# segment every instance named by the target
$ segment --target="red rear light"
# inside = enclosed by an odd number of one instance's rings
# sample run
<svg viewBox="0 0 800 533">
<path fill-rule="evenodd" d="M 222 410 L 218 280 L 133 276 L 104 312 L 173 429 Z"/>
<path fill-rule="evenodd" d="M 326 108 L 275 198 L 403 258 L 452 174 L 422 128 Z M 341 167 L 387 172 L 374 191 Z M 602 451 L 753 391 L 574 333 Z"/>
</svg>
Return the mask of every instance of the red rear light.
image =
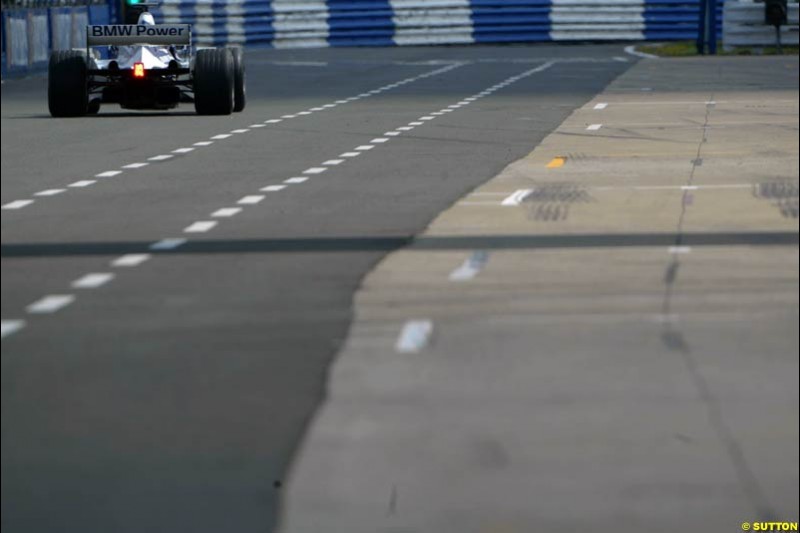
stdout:
<svg viewBox="0 0 800 533">
<path fill-rule="evenodd" d="M 133 76 L 136 78 L 143 78 L 145 75 L 145 71 L 143 63 L 139 62 L 135 62 L 133 68 Z"/>
</svg>

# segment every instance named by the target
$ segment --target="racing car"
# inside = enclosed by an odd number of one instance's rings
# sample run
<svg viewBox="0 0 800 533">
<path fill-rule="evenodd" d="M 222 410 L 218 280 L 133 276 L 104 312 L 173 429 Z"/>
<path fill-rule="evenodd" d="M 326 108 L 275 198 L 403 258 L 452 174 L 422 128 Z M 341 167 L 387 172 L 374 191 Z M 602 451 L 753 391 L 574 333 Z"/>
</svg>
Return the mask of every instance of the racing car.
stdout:
<svg viewBox="0 0 800 533">
<path fill-rule="evenodd" d="M 175 108 L 181 103 L 193 103 L 197 113 L 201 115 L 225 115 L 243 110 L 246 102 L 245 83 L 245 71 L 242 49 L 237 47 L 195 49 L 192 45 L 191 26 L 187 24 L 155 24 L 152 14 L 145 9 L 139 16 L 136 25 L 88 25 L 86 30 L 87 49 L 54 51 L 50 57 L 48 73 L 48 107 L 52 117 L 72 117 L 98 113 L 101 105 L 115 103 L 124 109 L 143 110 L 163 110 Z M 107 47 L 102 55 L 96 47 Z"/>
</svg>

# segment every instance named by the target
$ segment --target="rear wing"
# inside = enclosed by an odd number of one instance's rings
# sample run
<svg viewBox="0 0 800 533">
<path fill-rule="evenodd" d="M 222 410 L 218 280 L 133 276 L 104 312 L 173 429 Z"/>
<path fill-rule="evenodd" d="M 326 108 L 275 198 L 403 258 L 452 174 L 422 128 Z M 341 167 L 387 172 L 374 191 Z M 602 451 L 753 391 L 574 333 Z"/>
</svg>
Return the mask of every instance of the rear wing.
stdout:
<svg viewBox="0 0 800 533">
<path fill-rule="evenodd" d="M 96 46 L 162 45 L 191 46 L 191 26 L 187 24 L 159 24 L 155 25 L 87 25 L 86 30 L 86 37 L 87 47 Z"/>
</svg>

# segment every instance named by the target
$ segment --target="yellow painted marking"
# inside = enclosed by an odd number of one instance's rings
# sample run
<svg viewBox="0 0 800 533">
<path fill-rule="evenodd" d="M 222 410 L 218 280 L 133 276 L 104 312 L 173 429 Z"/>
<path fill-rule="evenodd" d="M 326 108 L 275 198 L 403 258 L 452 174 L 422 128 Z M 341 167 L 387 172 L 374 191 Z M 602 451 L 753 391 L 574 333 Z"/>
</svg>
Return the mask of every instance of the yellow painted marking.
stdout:
<svg viewBox="0 0 800 533">
<path fill-rule="evenodd" d="M 564 165 L 566 161 L 566 157 L 555 157 L 545 166 L 548 168 L 559 168 L 563 166 Z"/>
</svg>

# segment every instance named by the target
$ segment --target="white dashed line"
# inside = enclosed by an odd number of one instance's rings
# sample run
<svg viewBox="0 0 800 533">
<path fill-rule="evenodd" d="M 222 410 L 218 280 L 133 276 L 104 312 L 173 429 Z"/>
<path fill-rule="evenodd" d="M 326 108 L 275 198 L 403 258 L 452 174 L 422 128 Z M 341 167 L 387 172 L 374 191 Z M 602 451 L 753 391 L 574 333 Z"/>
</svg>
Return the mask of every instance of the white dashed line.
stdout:
<svg viewBox="0 0 800 533">
<path fill-rule="evenodd" d="M 184 148 L 180 148 L 173 150 L 172 149 L 172 153 L 182 154 L 191 152 L 195 150 L 195 148 L 189 147 L 182 147 Z"/>
<path fill-rule="evenodd" d="M 267 192 L 277 192 L 282 190 L 286 188 L 286 185 L 269 185 L 260 189 L 260 191 Z M 293 181 L 286 180 L 287 183 L 301 183 L 309 178 L 291 178 Z M 302 181 L 295 180 L 302 179 Z"/>
<path fill-rule="evenodd" d="M 236 204 L 247 205 L 253 205 L 257 204 L 262 201 L 266 197 L 263 195 L 247 195 L 238 200 Z"/>
<path fill-rule="evenodd" d="M 215 217 L 230 217 L 235 215 L 242 211 L 242 208 L 238 207 L 229 207 L 227 208 L 222 208 L 217 210 L 213 212 L 210 216 Z"/>
<path fill-rule="evenodd" d="M 467 281 L 472 279 L 483 270 L 488 260 L 488 253 L 484 251 L 476 251 L 461 265 L 450 273 L 449 278 L 450 281 Z"/>
<path fill-rule="evenodd" d="M 151 258 L 151 254 L 125 254 L 111 261 L 111 266 L 116 267 L 134 267 L 139 265 L 143 263 Z"/>
<path fill-rule="evenodd" d="M 48 295 L 27 306 L 26 311 L 32 314 L 47 314 L 56 312 L 71 304 L 76 298 L 72 295 Z"/>
<path fill-rule="evenodd" d="M 265 121 L 265 124 L 273 124 L 282 122 L 282 119 L 270 119 Z"/>
<path fill-rule="evenodd" d="M 297 113 L 298 116 L 303 116 L 312 114 L 312 112 L 310 111 L 302 111 Z"/>
<path fill-rule="evenodd" d="M 162 161 L 170 159 L 174 157 L 173 155 L 169 154 L 162 154 L 160 155 L 159 155 L 148 158 L 149 161 Z"/>
<path fill-rule="evenodd" d="M 407 124 L 410 126 L 420 126 L 424 124 L 424 122 L 414 121 L 416 122 L 411 122 Z"/>
<path fill-rule="evenodd" d="M 2 210 L 14 210 L 23 208 L 34 203 L 34 200 L 26 199 L 24 200 L 16 200 L 3 205 L 2 206 Z"/>
<path fill-rule="evenodd" d="M 315 112 L 324 110 L 324 107 L 313 107 L 315 108 L 310 108 L 310 111 Z"/>
<path fill-rule="evenodd" d="M 166 238 L 153 243 L 148 247 L 152 250 L 168 250 L 177 248 L 188 242 L 188 239 L 184 238 Z"/>
<path fill-rule="evenodd" d="M 325 167 L 312 167 L 302 172 L 305 174 L 319 174 L 324 172 L 328 169 Z"/>
<path fill-rule="evenodd" d="M 54 196 L 62 193 L 66 191 L 66 189 L 47 189 L 34 193 L 34 196 L 38 196 L 47 197 Z"/>
<path fill-rule="evenodd" d="M 251 128 L 264 128 L 265 126 L 265 124 L 252 124 L 247 127 Z"/>
<path fill-rule="evenodd" d="M 592 108 L 595 110 L 602 110 L 606 108 L 608 104 L 606 103 L 598 103 Z"/>
<path fill-rule="evenodd" d="M 518 206 L 526 197 L 532 193 L 532 189 L 521 189 L 516 191 L 504 199 L 501 203 L 502 206 Z"/>
<path fill-rule="evenodd" d="M 293 177 L 285 180 L 284 179 L 284 183 L 291 184 L 299 184 L 304 182 L 308 180 L 310 178 L 304 177 Z M 260 190 L 265 190 L 266 188 L 266 187 L 262 189 Z M 277 187 L 275 186 L 268 186 L 271 187 Z"/>
<path fill-rule="evenodd" d="M 433 120 L 436 118 L 433 116 L 426 116 L 418 118 L 420 119 L 418 120 L 422 121 L 428 121 Z"/>
<path fill-rule="evenodd" d="M 374 145 L 359 145 L 361 146 L 357 146 L 354 150 L 361 151 L 365 151 L 370 150 L 374 148 Z"/>
<path fill-rule="evenodd" d="M 343 159 L 331 159 L 333 160 L 328 160 L 323 162 L 322 164 L 328 166 L 333 166 L 341 164 L 345 160 Z"/>
<path fill-rule="evenodd" d="M 347 152 L 340 154 L 339 158 L 340 157 L 344 157 L 347 158 L 356 157 L 362 153 L 360 152 Z"/>
<path fill-rule="evenodd" d="M 210 137 L 210 139 L 215 140 L 219 140 L 226 139 L 232 136 L 232 134 L 220 134 Z"/>
<path fill-rule="evenodd" d="M 26 323 L 24 320 L 14 319 L 7 320 L 2 320 L 0 323 L 0 338 L 5 338 L 11 335 L 24 328 Z"/>
<path fill-rule="evenodd" d="M 401 331 L 395 344 L 395 350 L 400 353 L 416 353 L 421 351 L 428 343 L 433 330 L 433 325 L 431 321 L 427 320 L 411 320 L 405 323 Z"/>
<path fill-rule="evenodd" d="M 111 273 L 89 273 L 77 279 L 71 283 L 71 287 L 80 289 L 97 288 L 111 281 L 116 276 Z"/>
<path fill-rule="evenodd" d="M 244 128 L 246 129 L 236 129 L 231 131 L 231 133 L 237 134 L 246 133 L 250 131 L 251 130 Z"/>
<path fill-rule="evenodd" d="M 397 130 L 402 131 L 410 131 L 414 129 L 413 127 L 407 126 L 401 126 L 403 127 L 398 127 Z"/>
<path fill-rule="evenodd" d="M 137 163 L 133 163 L 122 166 L 121 168 L 126 169 L 136 169 L 144 167 L 149 165 L 149 163 L 145 162 L 135 162 Z"/>
<path fill-rule="evenodd" d="M 291 115 L 291 114 L 289 115 L 284 115 L 280 118 L 287 119 L 296 118 L 296 115 Z"/>
<path fill-rule="evenodd" d="M 208 231 L 214 228 L 218 223 L 217 221 L 197 221 L 184 228 L 184 233 L 203 233 Z"/>
<path fill-rule="evenodd" d="M 370 143 L 384 143 L 390 140 L 388 138 L 380 137 L 379 138 L 375 138 L 370 141 Z"/>
<path fill-rule="evenodd" d="M 95 177 L 100 178 L 107 178 L 116 176 L 122 173 L 122 171 L 118 170 L 113 170 L 109 171 L 106 171 L 96 174 Z"/>
<path fill-rule="evenodd" d="M 602 124 L 590 124 L 586 129 L 586 130 L 591 131 L 596 131 L 602 128 Z"/>
<path fill-rule="evenodd" d="M 79 180 L 68 185 L 68 187 L 72 187 L 79 188 L 87 187 L 96 183 L 96 180 Z"/>
<path fill-rule="evenodd" d="M 401 135 L 401 132 L 397 131 L 392 131 L 388 132 L 385 132 L 384 135 L 387 136 L 397 136 Z"/>
<path fill-rule="evenodd" d="M 202 147 L 208 146 L 213 144 L 213 141 L 201 141 L 193 143 L 193 146 L 197 146 Z"/>
</svg>

